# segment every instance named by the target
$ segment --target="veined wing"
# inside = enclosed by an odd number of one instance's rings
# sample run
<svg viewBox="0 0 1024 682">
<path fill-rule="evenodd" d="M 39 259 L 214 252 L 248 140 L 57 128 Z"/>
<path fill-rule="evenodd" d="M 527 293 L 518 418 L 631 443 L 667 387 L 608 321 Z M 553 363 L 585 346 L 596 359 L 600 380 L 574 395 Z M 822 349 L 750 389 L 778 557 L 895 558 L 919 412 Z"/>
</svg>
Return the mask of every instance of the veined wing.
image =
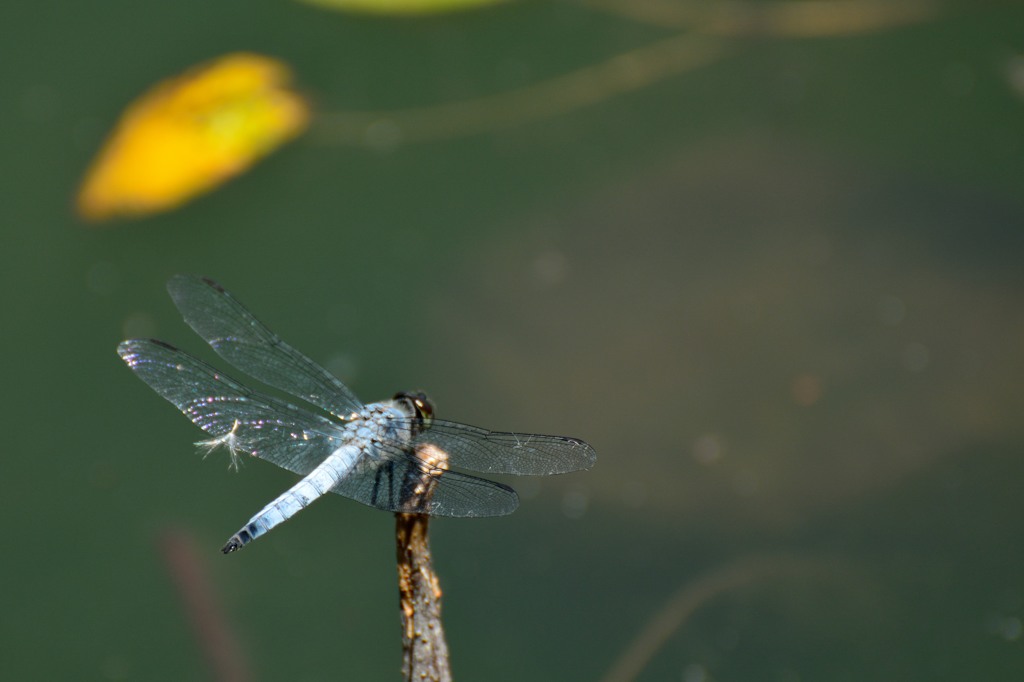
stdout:
<svg viewBox="0 0 1024 682">
<path fill-rule="evenodd" d="M 307 474 L 340 444 L 340 427 L 328 419 L 251 390 L 198 359 L 162 341 L 147 339 L 123 341 L 118 347 L 118 354 L 137 375 L 159 394 L 174 405 L 194 423 L 213 437 L 211 445 L 223 444 L 232 454 L 247 453 L 299 474 Z"/>
<path fill-rule="evenodd" d="M 259 321 L 214 280 L 187 275 L 175 275 L 168 280 L 167 289 L 187 324 L 230 364 L 257 380 L 298 397 L 337 416 L 343 416 L 360 410 L 363 404 L 342 382 L 316 363 L 286 343 Z"/>
<path fill-rule="evenodd" d="M 380 459 L 373 461 L 365 459 L 344 479 L 332 487 L 331 491 L 380 510 L 451 517 L 490 517 L 511 514 L 518 506 L 519 500 L 514 490 L 505 485 L 449 470 L 438 470 L 416 455 L 394 447 L 387 447 Z"/>
<path fill-rule="evenodd" d="M 414 443 L 435 445 L 447 454 L 450 466 L 486 473 L 498 473 L 520 475 L 547 475 L 564 473 L 591 468 L 596 461 L 596 453 L 590 445 L 580 439 L 568 437 L 508 432 L 494 432 L 472 426 L 435 419 L 431 426 L 417 436 Z"/>
</svg>

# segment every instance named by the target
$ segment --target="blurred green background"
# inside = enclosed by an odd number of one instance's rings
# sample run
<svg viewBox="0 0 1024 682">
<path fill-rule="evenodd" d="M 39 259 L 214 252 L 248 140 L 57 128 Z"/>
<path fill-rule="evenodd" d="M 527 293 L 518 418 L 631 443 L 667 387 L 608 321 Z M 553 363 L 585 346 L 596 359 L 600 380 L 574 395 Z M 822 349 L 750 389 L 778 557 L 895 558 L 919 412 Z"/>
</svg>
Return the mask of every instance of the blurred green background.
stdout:
<svg viewBox="0 0 1024 682">
<path fill-rule="evenodd" d="M 493 133 L 386 148 L 344 146 L 310 133 L 221 189 L 169 214 L 97 228 L 80 224 L 69 207 L 82 173 L 123 106 L 157 80 L 229 51 L 257 51 L 288 61 L 320 110 L 385 110 L 470 99 L 540 82 L 670 37 L 673 31 L 565 2 L 518 2 L 487 11 L 404 21 L 333 14 L 286 1 L 141 3 L 113 0 L 104 3 L 8 2 L 0 12 L 7 33 L 3 75 L 3 393 L 1 678 L 8 679 L 212 679 L 160 550 L 169 528 L 190 533 L 257 680 L 398 680 L 400 654 L 392 518 L 334 495 L 237 555 L 220 556 L 221 543 L 295 477 L 261 461 L 229 473 L 224 456 L 203 460 L 191 445 L 200 433 L 125 368 L 113 351 L 125 336 L 156 336 L 212 359 L 179 317 L 162 286 L 172 272 L 196 272 L 217 278 L 290 343 L 332 368 L 368 402 L 411 388 L 429 392 L 440 416 L 492 428 L 575 435 L 591 441 L 600 457 L 594 470 L 546 480 L 514 481 L 524 505 L 503 520 L 439 520 L 431 526 L 456 680 L 597 680 L 680 590 L 696 585 L 696 608 L 643 666 L 640 680 L 1020 680 L 1024 674 L 1024 505 L 1024 390 L 1024 192 L 1024 11 L 1016 3 L 948 4 L 925 22 L 857 35 L 794 39 L 766 36 L 730 41 L 721 60 L 587 108 Z M 699 581 L 737 564 L 744 579 L 701 593 Z"/>
</svg>

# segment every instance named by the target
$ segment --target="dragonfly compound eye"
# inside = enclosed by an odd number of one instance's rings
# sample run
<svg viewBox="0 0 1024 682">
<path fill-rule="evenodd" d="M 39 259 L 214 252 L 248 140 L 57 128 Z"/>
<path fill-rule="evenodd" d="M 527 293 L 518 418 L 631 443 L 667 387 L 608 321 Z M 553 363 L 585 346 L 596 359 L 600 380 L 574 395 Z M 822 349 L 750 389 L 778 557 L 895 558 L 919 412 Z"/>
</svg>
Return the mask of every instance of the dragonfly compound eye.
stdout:
<svg viewBox="0 0 1024 682">
<path fill-rule="evenodd" d="M 420 392 L 415 393 L 407 392 L 400 392 L 393 397 L 395 401 L 407 403 L 414 416 L 420 423 L 422 428 L 430 428 L 433 419 L 434 409 L 431 402 L 424 393 Z"/>
</svg>

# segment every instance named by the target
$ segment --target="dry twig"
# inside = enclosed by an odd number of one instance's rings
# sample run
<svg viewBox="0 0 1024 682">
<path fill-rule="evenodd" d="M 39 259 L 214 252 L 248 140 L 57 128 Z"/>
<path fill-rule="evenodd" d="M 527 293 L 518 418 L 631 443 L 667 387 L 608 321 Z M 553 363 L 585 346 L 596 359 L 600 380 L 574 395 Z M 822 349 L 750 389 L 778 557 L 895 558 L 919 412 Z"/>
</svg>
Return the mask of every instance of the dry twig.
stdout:
<svg viewBox="0 0 1024 682">
<path fill-rule="evenodd" d="M 428 535 L 429 516 L 421 514 L 396 513 L 396 542 L 403 644 L 403 672 L 405 680 L 427 682 L 452 682 L 448 650 L 441 618 L 441 591 L 440 582 L 432 566 Z M 428 500 L 432 492 L 434 480 L 432 476 L 425 479 L 409 482 L 413 509 Z M 430 445 L 420 447 L 418 453 L 421 459 L 432 464 L 433 470 L 439 474 L 447 469 L 447 455 L 442 451 Z"/>
</svg>

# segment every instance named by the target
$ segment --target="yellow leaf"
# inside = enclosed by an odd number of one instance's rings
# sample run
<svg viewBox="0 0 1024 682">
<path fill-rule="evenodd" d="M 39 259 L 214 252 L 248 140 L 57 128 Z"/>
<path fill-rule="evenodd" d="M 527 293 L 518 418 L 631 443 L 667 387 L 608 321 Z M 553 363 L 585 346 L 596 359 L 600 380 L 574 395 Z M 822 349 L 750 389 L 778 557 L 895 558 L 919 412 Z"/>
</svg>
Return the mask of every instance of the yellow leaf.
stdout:
<svg viewBox="0 0 1024 682">
<path fill-rule="evenodd" d="M 87 173 L 77 196 L 77 211 L 86 220 L 98 221 L 120 216 L 138 216 L 171 209 L 247 170 L 257 160 L 300 133 L 309 123 L 309 106 L 303 98 L 289 88 L 290 68 L 276 60 L 255 54 L 237 53 L 218 58 L 158 84 L 128 106 Z"/>
<path fill-rule="evenodd" d="M 371 14 L 392 15 L 406 15 L 429 14 L 469 9 L 502 3 L 508 0 L 298 0 L 303 3 L 331 9 Z"/>
</svg>

